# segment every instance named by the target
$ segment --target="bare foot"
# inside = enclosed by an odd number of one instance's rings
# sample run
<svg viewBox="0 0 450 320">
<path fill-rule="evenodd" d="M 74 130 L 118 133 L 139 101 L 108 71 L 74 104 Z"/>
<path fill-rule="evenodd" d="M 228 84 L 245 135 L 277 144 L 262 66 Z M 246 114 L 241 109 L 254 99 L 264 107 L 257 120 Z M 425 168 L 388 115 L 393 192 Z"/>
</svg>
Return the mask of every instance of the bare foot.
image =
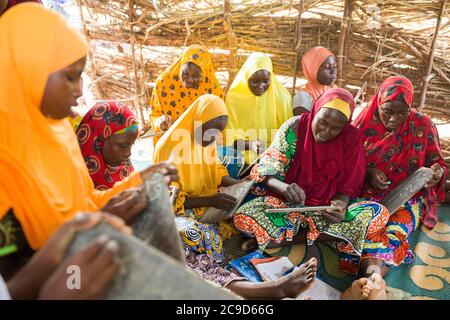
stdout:
<svg viewBox="0 0 450 320">
<path fill-rule="evenodd" d="M 386 285 L 384 279 L 379 274 L 375 273 L 368 278 L 361 278 L 353 282 L 351 287 L 344 292 L 341 297 L 342 300 L 387 300 Z"/>
<path fill-rule="evenodd" d="M 281 278 L 275 281 L 275 285 L 278 292 L 279 298 L 295 298 L 303 292 L 309 288 L 315 279 L 317 271 L 317 260 L 314 258 L 312 258 L 303 264 L 296 270 L 288 275 Z"/>
<path fill-rule="evenodd" d="M 368 279 L 367 284 L 363 287 L 362 292 L 362 299 L 367 300 L 385 300 L 387 299 L 386 288 L 386 284 L 384 280 L 380 274 L 374 273 Z"/>
<path fill-rule="evenodd" d="M 341 300 L 362 300 L 362 291 L 363 287 L 367 284 L 367 278 L 361 278 L 357 280 L 356 280 L 352 283 L 351 287 L 344 291 L 341 296 Z"/>
</svg>

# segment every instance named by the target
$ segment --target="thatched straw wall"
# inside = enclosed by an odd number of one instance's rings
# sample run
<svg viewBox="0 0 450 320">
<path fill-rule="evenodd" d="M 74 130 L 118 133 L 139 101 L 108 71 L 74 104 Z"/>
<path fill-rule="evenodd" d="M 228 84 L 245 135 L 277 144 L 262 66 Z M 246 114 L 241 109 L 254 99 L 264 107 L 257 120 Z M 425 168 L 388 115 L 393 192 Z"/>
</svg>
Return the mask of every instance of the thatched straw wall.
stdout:
<svg viewBox="0 0 450 320">
<path fill-rule="evenodd" d="M 272 54 L 276 74 L 292 77 L 296 58 L 294 47 L 299 0 L 287 1 L 215 1 L 211 1 L 77 0 L 80 6 L 85 30 L 93 46 L 90 71 L 95 81 L 98 99 L 125 99 L 133 102 L 137 108 L 146 107 L 153 82 L 161 71 L 175 59 L 187 44 L 202 43 L 214 51 L 213 56 L 216 70 L 234 72 L 243 64 L 249 51 L 260 51 Z M 317 45 L 327 46 L 338 56 L 342 47 L 343 84 L 356 93 L 358 87 L 367 81 L 366 100 L 385 77 L 395 74 L 406 75 L 415 84 L 417 105 L 423 86 L 423 80 L 427 74 L 427 64 L 436 23 L 443 1 L 382 1 L 372 0 L 350 1 L 321 1 L 305 0 L 301 23 L 301 40 L 298 55 L 299 60 L 308 48 Z M 450 118 L 450 54 L 450 26 L 448 10 L 444 10 L 434 53 L 434 62 L 426 94 L 425 110 L 430 113 L 441 113 Z M 352 4 L 351 25 L 346 33 L 347 39 L 339 41 L 345 2 Z M 225 2 L 231 3 L 229 15 L 231 26 L 224 24 Z M 225 88 L 227 76 L 222 81 Z M 300 69 L 297 76 L 303 76 Z"/>
</svg>

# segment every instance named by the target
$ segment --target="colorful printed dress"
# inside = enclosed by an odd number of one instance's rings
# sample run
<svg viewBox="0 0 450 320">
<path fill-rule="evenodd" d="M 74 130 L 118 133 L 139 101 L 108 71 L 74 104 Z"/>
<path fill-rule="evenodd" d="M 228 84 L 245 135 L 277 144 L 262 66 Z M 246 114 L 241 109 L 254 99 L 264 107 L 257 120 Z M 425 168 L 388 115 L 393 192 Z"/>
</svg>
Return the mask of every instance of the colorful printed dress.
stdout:
<svg viewBox="0 0 450 320">
<path fill-rule="evenodd" d="M 265 213 L 266 209 L 291 207 L 287 203 L 275 196 L 267 194 L 252 200 L 240 207 L 234 217 L 234 221 L 236 228 L 245 234 L 255 236 L 261 250 L 264 250 L 270 241 L 279 242 L 284 240 L 291 241 L 301 228 L 309 228 L 307 235 L 307 244 L 311 244 L 318 238 L 321 233 L 341 239 L 341 241 L 330 243 L 341 254 L 341 268 L 347 272 L 354 273 L 358 271 L 358 258 L 365 255 L 365 249 L 372 247 L 372 242 L 377 240 L 378 235 L 384 232 L 389 216 L 386 208 L 374 202 L 353 200 L 348 207 L 344 220 L 339 223 L 332 223 L 323 218 L 320 212 L 290 213 Z M 296 151 L 299 116 L 285 123 L 281 127 L 269 149 L 264 153 L 259 164 L 253 168 L 251 176 L 259 183 L 269 176 L 275 177 L 281 181 L 285 181 L 285 176 L 293 162 Z"/>
<path fill-rule="evenodd" d="M 217 263 L 221 265 L 225 263 L 225 257 L 223 253 L 223 240 L 228 238 L 236 232 L 230 221 L 224 221 L 220 223 L 216 223 L 208 224 L 199 222 L 198 219 L 202 216 L 206 209 L 207 208 L 183 209 L 177 206 L 176 213 L 175 222 L 180 235 L 185 250 L 189 250 L 198 254 L 205 254 L 213 256 Z"/>
<path fill-rule="evenodd" d="M 225 95 L 216 77 L 211 54 L 204 46 L 198 45 L 190 45 L 182 55 L 157 78 L 153 92 L 150 101 L 151 112 L 150 117 L 150 122 L 154 132 L 159 131 L 159 128 L 155 126 L 157 119 L 163 115 L 170 116 L 173 123 L 189 108 L 196 99 L 205 94 L 213 94 L 224 100 Z M 202 73 L 202 77 L 198 88 L 186 88 L 183 83 L 180 77 L 180 70 L 183 65 L 189 62 L 193 63 L 201 69 Z M 160 138 L 156 137 L 153 140 L 155 145 Z"/>
<path fill-rule="evenodd" d="M 380 235 L 378 242 L 366 250 L 367 257 L 383 260 L 386 265 L 398 266 L 404 263 L 410 263 L 414 260 L 414 256 L 409 246 L 409 237 L 419 226 L 421 222 L 428 228 L 433 228 L 437 222 L 436 203 L 444 200 L 444 189 L 447 172 L 447 168 L 443 159 L 439 142 L 438 132 L 432 120 L 426 115 L 411 109 L 404 122 L 394 132 L 388 132 L 379 118 L 378 107 L 387 102 L 394 101 L 403 102 L 411 108 L 413 99 L 413 85 L 407 78 L 397 76 L 387 78 L 382 84 L 367 106 L 360 114 L 355 121 L 355 126 L 363 133 L 368 167 L 375 168 L 384 172 L 387 178 L 391 183 L 386 190 L 377 190 L 366 184 L 361 197 L 375 201 L 382 201 L 387 194 L 401 182 L 421 167 L 430 167 L 437 162 L 444 172 L 440 182 L 433 188 L 423 189 L 392 214 L 386 226 L 386 232 Z"/>
<path fill-rule="evenodd" d="M 217 193 L 222 181 L 223 177 L 228 175 L 226 168 L 218 162 L 216 143 L 212 143 L 207 146 L 201 146 L 194 138 L 194 131 L 202 124 L 219 117 L 228 115 L 224 101 L 215 95 L 205 94 L 198 98 L 171 127 L 156 145 L 152 161 L 156 163 L 170 159 L 177 167 L 180 179 L 176 186 L 179 191 L 175 204 L 176 224 L 185 248 L 199 254 L 213 254 L 218 261 L 223 260 L 222 243 L 222 237 L 227 238 L 233 233 L 234 229 L 232 222 L 224 221 L 219 223 L 207 224 L 198 221 L 208 208 L 203 207 L 195 208 L 185 208 L 185 200 L 188 198 L 209 197 Z M 188 133 L 181 142 L 177 136 L 181 132 Z M 177 152 L 173 150 L 180 150 L 180 145 L 183 145 L 183 152 Z"/>
</svg>

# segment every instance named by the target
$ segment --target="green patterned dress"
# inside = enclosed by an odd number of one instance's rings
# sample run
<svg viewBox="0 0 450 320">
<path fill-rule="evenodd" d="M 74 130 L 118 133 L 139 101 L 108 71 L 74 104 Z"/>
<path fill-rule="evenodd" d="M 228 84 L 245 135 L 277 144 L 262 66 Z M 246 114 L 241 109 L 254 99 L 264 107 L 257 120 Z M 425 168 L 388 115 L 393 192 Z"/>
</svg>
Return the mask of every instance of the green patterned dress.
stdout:
<svg viewBox="0 0 450 320">
<path fill-rule="evenodd" d="M 348 207 L 344 220 L 339 223 L 332 223 L 322 217 L 321 212 L 265 213 L 266 209 L 294 207 L 277 197 L 270 195 L 263 195 L 244 204 L 237 211 L 234 217 L 234 222 L 237 229 L 247 235 L 255 237 L 261 250 L 265 249 L 269 242 L 291 241 L 301 228 L 308 228 L 307 237 L 308 244 L 312 244 L 322 233 L 341 240 L 330 243 L 342 254 L 343 260 L 341 264 L 342 269 L 352 273 L 356 271 L 354 265 L 346 267 L 346 262 L 355 261 L 354 256 L 364 258 L 364 249 L 371 247 L 385 230 L 385 226 L 389 218 L 389 214 L 386 208 L 375 202 L 353 199 Z M 271 176 L 283 181 L 293 161 L 296 150 L 297 135 L 299 118 L 295 117 L 283 124 L 269 148 L 263 155 L 258 165 L 253 168 L 252 175 L 257 182 L 262 182 L 266 177 Z M 322 205 L 329 205 L 327 202 Z"/>
</svg>

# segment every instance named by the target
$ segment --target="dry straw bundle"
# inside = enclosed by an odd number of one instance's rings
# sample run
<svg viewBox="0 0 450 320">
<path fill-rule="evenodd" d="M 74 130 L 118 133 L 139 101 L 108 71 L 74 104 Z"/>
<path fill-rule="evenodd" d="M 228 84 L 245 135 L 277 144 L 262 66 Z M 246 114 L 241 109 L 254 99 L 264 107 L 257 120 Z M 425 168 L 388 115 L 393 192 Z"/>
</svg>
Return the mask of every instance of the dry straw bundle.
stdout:
<svg viewBox="0 0 450 320">
<path fill-rule="evenodd" d="M 298 60 L 308 48 L 317 45 L 326 46 L 336 54 L 340 63 L 340 84 L 355 92 L 363 83 L 367 81 L 366 101 L 386 76 L 400 74 L 409 77 L 415 86 L 417 105 L 427 78 L 425 107 L 427 112 L 448 118 L 450 99 L 450 26 L 448 9 L 442 4 L 446 1 L 382 1 L 372 0 L 350 1 L 319 1 L 309 0 L 271 1 L 267 0 L 221 1 L 78 0 L 84 30 L 94 48 L 90 56 L 90 70 L 98 99 L 123 99 L 136 107 L 142 115 L 148 105 L 152 84 L 161 71 L 177 58 L 185 46 L 195 43 L 202 43 L 212 50 L 217 71 L 228 71 L 222 79 L 225 88 L 229 72 L 232 77 L 251 51 L 259 51 L 271 54 L 276 75 L 292 77 L 296 59 L 295 40 L 300 21 L 300 43 L 297 54 Z M 439 35 L 433 44 L 438 16 L 440 20 Z M 432 46 L 434 55 L 433 64 L 428 63 Z M 298 20 L 300 6 L 303 12 Z M 430 75 L 427 69 L 429 64 L 431 69 Z M 303 76 L 300 69 L 297 74 Z"/>
</svg>

